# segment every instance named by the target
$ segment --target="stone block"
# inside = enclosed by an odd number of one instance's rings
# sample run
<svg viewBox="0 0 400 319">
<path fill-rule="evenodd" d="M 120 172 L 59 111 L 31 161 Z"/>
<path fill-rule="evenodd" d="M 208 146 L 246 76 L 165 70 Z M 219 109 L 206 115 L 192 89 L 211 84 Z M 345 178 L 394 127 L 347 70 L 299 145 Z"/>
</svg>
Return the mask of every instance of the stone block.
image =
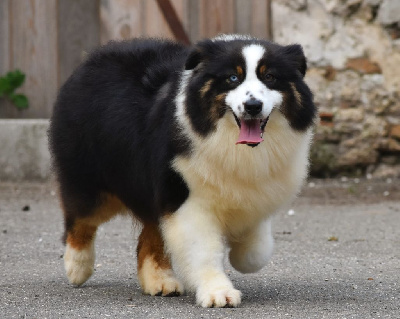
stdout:
<svg viewBox="0 0 400 319">
<path fill-rule="evenodd" d="M 400 152 L 400 143 L 399 141 L 392 138 L 389 138 L 388 143 L 388 150 L 392 152 Z"/>
<path fill-rule="evenodd" d="M 395 23 L 400 22 L 400 1 L 398 0 L 383 0 L 383 1 L 379 9 L 378 15 L 377 18 L 379 22 L 385 25 L 389 25 Z"/>
<path fill-rule="evenodd" d="M 390 130 L 390 134 L 389 135 L 394 138 L 399 139 L 400 139 L 400 125 L 395 125 L 393 126 L 392 126 Z"/>
<path fill-rule="evenodd" d="M 50 154 L 48 148 L 48 142 L 47 133 L 49 122 L 48 120 L 32 119 L 33 120 L 24 119 L 10 120 L 0 120 L 0 181 L 12 181 L 31 180 L 44 181 L 48 179 L 50 175 Z"/>
<path fill-rule="evenodd" d="M 364 117 L 364 110 L 360 108 L 349 108 L 347 109 L 340 109 L 335 115 L 335 122 L 359 122 L 363 121 Z"/>
<path fill-rule="evenodd" d="M 345 171 L 358 170 L 366 172 L 369 167 L 376 168 L 384 156 L 398 156 L 400 147 L 400 57 L 400 0 L 280 0 L 272 2 L 274 15 L 274 40 L 283 43 L 298 43 L 303 45 L 309 66 L 306 81 L 313 92 L 315 103 L 319 109 L 321 121 L 315 132 L 315 145 L 312 156 L 317 164 L 316 168 L 311 168 L 311 173 L 324 171 L 323 175 L 336 174 Z"/>
<path fill-rule="evenodd" d="M 328 177 L 335 173 L 337 166 L 337 162 L 338 146 L 337 144 L 322 142 L 316 142 L 311 146 L 310 163 L 311 161 L 310 169 L 310 173 L 315 176 L 324 177 Z"/>
<path fill-rule="evenodd" d="M 379 164 L 373 173 L 373 177 L 378 178 L 387 178 L 400 177 L 400 165 L 389 165 L 382 163 L 383 164 Z"/>
<path fill-rule="evenodd" d="M 385 119 L 375 116 L 371 115 L 367 115 L 365 119 L 362 132 L 362 136 L 363 138 L 372 137 L 382 137 L 387 136 L 388 132 L 388 125 Z"/>
<path fill-rule="evenodd" d="M 377 151 L 371 147 L 370 143 L 364 143 L 362 144 L 358 144 L 356 148 L 349 148 L 341 149 L 341 154 L 338 158 L 338 165 L 343 167 L 356 166 L 361 166 L 365 167 L 371 164 L 375 164 L 377 160 L 379 155 Z"/>
<path fill-rule="evenodd" d="M 334 31 L 333 19 L 316 0 L 308 0 L 307 10 L 298 11 L 290 7 L 293 3 L 277 1 L 272 1 L 274 41 L 284 44 L 300 43 L 303 47 L 308 60 L 312 64 L 319 64 L 323 61 L 324 43 Z"/>
<path fill-rule="evenodd" d="M 381 67 L 380 67 L 378 63 L 374 62 L 369 59 L 365 57 L 360 57 L 358 58 L 351 58 L 347 60 L 346 67 L 350 69 L 354 70 L 363 74 L 369 74 L 382 73 Z"/>
</svg>

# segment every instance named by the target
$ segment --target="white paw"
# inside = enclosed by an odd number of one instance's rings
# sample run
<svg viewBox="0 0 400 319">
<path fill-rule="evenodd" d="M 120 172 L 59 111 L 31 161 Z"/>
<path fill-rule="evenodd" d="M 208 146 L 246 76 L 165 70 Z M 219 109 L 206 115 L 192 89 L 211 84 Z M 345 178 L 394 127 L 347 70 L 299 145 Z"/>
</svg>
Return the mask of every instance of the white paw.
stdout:
<svg viewBox="0 0 400 319">
<path fill-rule="evenodd" d="M 203 307 L 236 307 L 241 303 L 241 293 L 240 291 L 228 286 L 229 287 L 222 287 L 211 289 L 198 289 L 196 294 L 197 304 Z"/>
<path fill-rule="evenodd" d="M 171 269 L 163 269 L 158 266 L 151 258 L 146 258 L 144 262 L 142 267 L 138 270 L 138 278 L 144 293 L 154 296 L 178 296 L 183 294 L 184 288 L 181 282 L 175 278 L 173 273 Z"/>
<path fill-rule="evenodd" d="M 64 256 L 64 264 L 67 276 L 70 283 L 77 286 L 81 285 L 89 279 L 93 272 L 94 266 L 94 259 L 95 261 L 94 251 L 93 247 L 81 250 L 74 249 L 67 244 L 66 250 Z"/>
</svg>

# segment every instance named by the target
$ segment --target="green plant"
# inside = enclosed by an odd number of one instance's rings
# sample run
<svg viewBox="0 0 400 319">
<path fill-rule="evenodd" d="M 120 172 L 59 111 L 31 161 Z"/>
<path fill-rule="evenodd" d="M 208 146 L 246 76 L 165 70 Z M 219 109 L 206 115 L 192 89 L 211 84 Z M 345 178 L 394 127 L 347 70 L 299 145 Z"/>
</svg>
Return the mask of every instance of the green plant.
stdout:
<svg viewBox="0 0 400 319">
<path fill-rule="evenodd" d="M 25 80 L 25 74 L 18 70 L 8 72 L 4 77 L 0 77 L 0 98 L 8 98 L 16 107 L 20 109 L 26 109 L 29 105 L 27 97 L 23 94 L 15 94 L 15 90 L 23 84 Z"/>
</svg>

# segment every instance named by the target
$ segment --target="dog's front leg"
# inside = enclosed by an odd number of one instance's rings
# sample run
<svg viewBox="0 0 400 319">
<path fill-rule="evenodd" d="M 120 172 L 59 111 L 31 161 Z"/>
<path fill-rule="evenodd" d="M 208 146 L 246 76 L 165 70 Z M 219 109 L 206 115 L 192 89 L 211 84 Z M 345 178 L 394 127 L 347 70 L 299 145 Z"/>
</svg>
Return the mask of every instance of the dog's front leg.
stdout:
<svg viewBox="0 0 400 319">
<path fill-rule="evenodd" d="M 196 292 L 197 303 L 204 307 L 235 307 L 239 305 L 241 300 L 241 292 L 235 289 L 223 270 L 223 263 L 225 247 L 224 240 L 218 220 L 201 200 L 188 199 L 176 212 L 163 218 L 162 223 L 163 234 L 167 249 L 171 257 L 172 264 L 175 271 L 183 280 L 188 288 L 193 288 Z"/>
<path fill-rule="evenodd" d="M 266 265 L 272 254 L 273 248 L 273 240 L 271 226 L 271 218 L 270 218 L 260 223 L 254 228 L 249 230 L 248 233 L 237 240 L 230 242 L 231 248 L 229 255 L 230 262 L 235 269 L 243 273 L 250 273 L 258 271 Z"/>
</svg>

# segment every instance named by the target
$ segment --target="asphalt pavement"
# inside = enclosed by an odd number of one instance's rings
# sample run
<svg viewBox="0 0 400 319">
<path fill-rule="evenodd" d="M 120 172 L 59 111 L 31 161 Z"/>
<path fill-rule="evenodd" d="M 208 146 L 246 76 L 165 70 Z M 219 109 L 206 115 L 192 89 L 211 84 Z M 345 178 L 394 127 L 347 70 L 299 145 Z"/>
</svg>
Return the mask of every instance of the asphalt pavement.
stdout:
<svg viewBox="0 0 400 319">
<path fill-rule="evenodd" d="M 338 180 L 332 182 L 312 181 L 307 184 L 303 193 L 290 210 L 279 213 L 274 222 L 275 252 L 268 266 L 256 274 L 244 275 L 235 271 L 226 262 L 226 271 L 237 289 L 243 291 L 242 302 L 239 308 L 215 309 L 204 309 L 195 305 L 194 294 L 189 294 L 179 297 L 151 297 L 142 294 L 136 276 L 135 252 L 139 226 L 132 224 L 129 218 L 119 217 L 100 228 L 97 236 L 95 272 L 91 279 L 80 288 L 70 287 L 64 273 L 62 256 L 64 249 L 61 240 L 63 229 L 62 215 L 53 183 L 0 183 L 0 318 L 244 318 L 248 319 L 261 318 L 400 318 L 400 198 L 397 180 L 383 181 L 378 186 L 372 181 L 359 181 Z"/>
</svg>

